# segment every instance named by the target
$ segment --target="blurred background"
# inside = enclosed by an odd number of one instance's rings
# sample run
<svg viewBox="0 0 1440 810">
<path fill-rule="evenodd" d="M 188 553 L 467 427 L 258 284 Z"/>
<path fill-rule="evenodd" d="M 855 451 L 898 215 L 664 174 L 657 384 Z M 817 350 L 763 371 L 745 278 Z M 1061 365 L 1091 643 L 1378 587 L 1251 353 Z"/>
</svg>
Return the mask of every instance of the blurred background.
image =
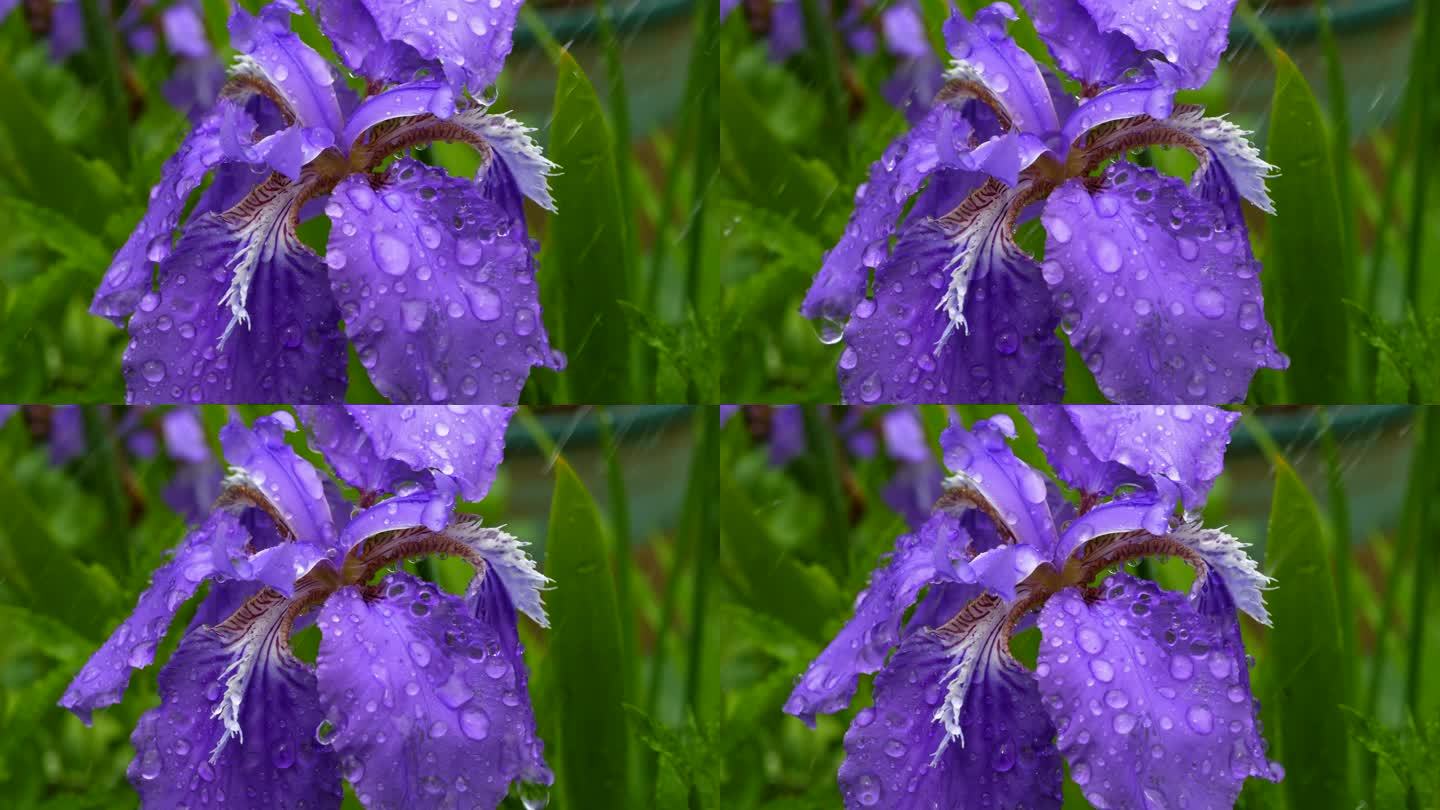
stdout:
<svg viewBox="0 0 1440 810">
<path fill-rule="evenodd" d="M 523 409 L 512 420 L 498 479 L 483 503 L 460 505 L 524 540 L 556 587 L 545 595 L 551 630 L 520 620 L 536 714 L 557 783 L 549 795 L 516 793 L 503 807 L 613 808 L 660 807 L 684 787 L 670 758 L 690 743 L 699 664 L 694 642 L 693 565 L 711 558 L 718 543 L 713 502 L 717 421 L 714 408 L 654 407 Z M 125 778 L 125 768 L 135 755 L 128 739 L 140 714 L 157 704 L 156 667 L 136 673 L 122 704 L 97 712 L 93 729 L 55 705 L 71 678 L 131 609 L 155 569 L 214 500 L 223 468 L 217 436 L 230 411 L 218 406 L 199 409 L 210 452 L 179 457 L 164 433 L 164 408 L 4 406 L 9 415 L 0 427 L 0 488 L 6 503 L 0 531 L 0 804 L 7 808 L 127 808 L 139 802 Z M 463 593 L 472 569 L 457 559 L 436 559 L 405 566 L 454 593 Z M 198 597 L 181 610 L 155 661 L 167 661 L 199 601 Z M 298 655 L 312 661 L 320 639 L 308 629 L 294 638 Z M 300 432 L 288 436 L 298 453 L 326 469 Z M 274 409 L 256 406 L 235 411 L 246 423 Z M 347 793 L 346 808 L 361 806 Z"/>
<path fill-rule="evenodd" d="M 1261 372 L 1249 396 L 1254 403 L 1438 401 L 1440 393 L 1440 218 L 1431 145 L 1440 141 L 1440 106 L 1431 98 L 1440 84 L 1440 62 L 1426 51 L 1440 38 L 1440 9 L 1412 0 L 1240 0 L 1220 67 L 1203 89 L 1180 92 L 1177 102 L 1196 103 L 1253 131 L 1263 157 L 1280 170 L 1269 186 L 1279 204 L 1277 217 L 1246 211 L 1256 255 L 1263 263 L 1267 314 L 1293 364 L 1288 373 Z M 842 346 L 825 344 L 797 308 L 824 255 L 839 239 L 852 209 L 854 191 L 887 145 L 927 108 L 951 59 L 941 51 L 941 25 L 953 7 L 970 16 L 989 0 L 740 0 L 721 27 L 721 178 L 715 203 L 722 212 L 725 300 L 753 326 L 734 337 L 751 350 L 732 353 L 724 374 L 731 401 L 838 402 L 835 367 Z M 1067 397 L 1072 401 L 1104 401 L 1076 355 L 1067 349 Z M 1009 34 L 1042 65 L 1054 65 L 1020 2 L 1010 2 L 1020 16 Z M 1184 150 L 1149 149 L 1137 160 L 1188 178 L 1196 163 Z M 1043 254 L 1044 238 L 1037 222 L 1021 225 L 1016 238 L 1033 255 Z"/>
<path fill-rule="evenodd" d="M 1440 805 L 1440 599 L 1433 584 L 1440 573 L 1440 466 L 1440 412 L 1430 407 L 1326 407 L 1245 409 L 1202 517 L 1208 527 L 1226 526 L 1278 582 L 1265 597 L 1275 619 L 1273 629 L 1242 621 L 1270 754 L 1286 768 L 1280 785 L 1249 779 L 1239 801 L 1242 808 L 1432 808 Z M 870 679 L 864 677 L 849 710 L 819 719 L 815 731 L 780 710 L 795 681 L 852 613 L 854 599 L 899 535 L 922 522 L 940 489 L 939 435 L 953 411 L 939 406 L 917 409 L 931 452 L 915 456 L 887 439 L 886 418 L 895 408 L 744 407 L 731 414 L 721 437 L 722 544 L 715 609 L 728 642 L 718 655 L 723 736 L 717 755 L 725 772 L 728 808 L 840 808 L 836 774 L 844 755 L 841 738 L 856 712 L 870 704 Z M 970 406 L 957 409 L 965 425 L 1002 411 L 1013 418 L 1020 436 L 1010 445 L 1026 463 L 1051 471 L 1018 409 Z M 1149 559 L 1130 572 L 1182 591 L 1194 580 L 1187 563 Z M 1011 649 L 1032 667 L 1040 636 L 1034 629 L 1016 635 Z M 1089 807 L 1066 777 L 1066 807 Z"/>
<path fill-rule="evenodd" d="M 718 226 L 706 198 L 716 171 L 715 83 L 717 18 L 712 3 L 689 0 L 531 0 L 522 9 L 511 53 L 495 89 L 496 111 L 508 111 L 529 127 L 565 173 L 551 181 L 560 215 L 528 206 L 529 229 L 542 248 L 539 279 L 551 343 L 570 357 L 568 371 L 536 371 L 523 395 L 525 402 L 716 402 L 684 372 L 695 360 L 674 337 L 692 324 L 707 323 L 719 288 Z M 123 399 L 120 359 L 126 333 L 86 310 L 111 256 L 138 223 L 159 170 L 222 85 L 233 56 L 225 23 L 236 0 L 25 0 L 0 5 L 0 81 L 7 101 L 0 108 L 0 218 L 11 225 L 0 232 L 0 397 L 11 402 L 117 402 Z M 468 145 L 442 144 L 414 150 L 415 156 L 459 176 L 474 176 L 480 159 Z M 333 49 L 310 14 L 291 18 L 301 39 L 338 65 Z M 349 401 L 380 401 L 352 350 Z M 300 228 L 303 241 L 323 251 L 329 221 L 321 216 Z M 169 22 L 170 11 L 194 8 L 203 30 L 176 30 Z M 263 0 L 237 0 L 253 13 Z M 364 82 L 347 75 L 352 90 L 363 90 Z"/>
</svg>

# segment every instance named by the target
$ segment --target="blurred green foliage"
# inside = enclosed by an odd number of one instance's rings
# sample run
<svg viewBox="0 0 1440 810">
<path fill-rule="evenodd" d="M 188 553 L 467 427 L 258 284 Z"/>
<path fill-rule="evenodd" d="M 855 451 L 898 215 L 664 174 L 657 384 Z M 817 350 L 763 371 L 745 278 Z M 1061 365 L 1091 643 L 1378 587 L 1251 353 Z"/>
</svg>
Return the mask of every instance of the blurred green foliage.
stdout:
<svg viewBox="0 0 1440 810">
<path fill-rule="evenodd" d="M 521 634 L 532 675 L 531 690 L 547 758 L 558 779 L 551 808 L 673 806 L 650 797 L 698 794 L 704 808 L 717 808 L 719 769 L 708 765 L 715 717 L 696 722 L 683 677 L 694 652 L 683 642 L 694 617 L 682 597 L 692 594 L 694 547 L 705 535 L 701 493 L 715 475 L 715 457 L 700 451 L 718 428 L 714 409 L 621 408 L 599 414 L 590 409 L 520 413 L 513 422 L 498 480 L 483 503 L 460 505 L 528 541 L 544 572 L 557 581 L 547 597 L 554 629 L 547 632 L 522 619 Z M 0 530 L 0 794 L 7 809 L 127 808 L 139 803 L 124 774 L 134 754 L 128 738 L 140 714 L 157 704 L 156 666 L 135 674 L 122 703 L 96 713 L 92 729 L 55 705 L 71 679 L 133 606 L 153 571 L 185 534 L 184 521 L 163 504 L 160 493 L 176 469 L 163 452 L 151 459 L 135 454 L 115 431 L 123 409 L 86 409 L 87 447 L 78 457 L 56 466 L 50 454 L 51 409 L 30 405 L 0 428 L 0 486 L 7 504 Z M 407 569 L 462 594 L 472 573 L 467 563 L 454 558 L 407 563 Z M 199 597 L 182 608 L 155 660 L 164 665 L 193 613 Z M 209 406 L 202 411 L 212 449 L 218 454 L 218 428 L 227 420 L 227 409 Z M 320 639 L 312 628 L 295 636 L 296 652 L 312 661 Z M 622 666 L 619 639 L 636 639 L 638 659 Z M 321 465 L 299 431 L 289 436 L 297 452 Z M 596 790 L 597 768 L 608 765 L 611 790 Z M 238 412 L 247 421 L 272 409 L 248 406 Z M 616 601 L 622 572 L 629 572 L 624 601 Z M 153 431 L 160 415 L 152 409 L 141 421 Z M 521 810 L 519 788 L 502 807 Z M 596 609 L 605 592 L 612 609 Z M 347 792 L 346 809 L 361 807 Z"/>
<path fill-rule="evenodd" d="M 707 302 L 718 294 L 717 228 L 706 201 L 714 174 L 715 22 L 709 5 L 678 0 L 644 0 L 611 17 L 603 0 L 590 7 L 525 9 L 508 69 L 498 80 L 498 111 L 529 105 L 518 114 L 563 166 L 554 183 L 558 215 L 529 207 L 531 233 L 542 245 L 539 276 L 552 343 L 572 360 L 564 372 L 535 371 L 521 397 L 526 403 L 695 401 L 714 384 L 696 385 L 683 368 L 691 359 L 659 336 L 718 318 Z M 0 400 L 33 402 L 119 402 L 124 396 L 120 363 L 126 332 L 86 312 L 112 255 L 142 216 L 151 185 L 191 125 L 160 94 L 177 65 L 163 46 L 150 55 L 90 47 L 59 63 L 50 58 L 48 43 L 30 30 L 27 14 L 18 10 L 0 23 L 0 85 L 6 88 L 0 115 L 0 238 Z M 672 78 L 641 73 L 625 79 L 626 66 L 652 66 L 677 49 L 691 54 L 678 112 L 650 96 L 668 96 Z M 419 157 L 459 176 L 473 176 L 479 160 L 470 147 L 444 144 L 414 150 Z M 223 61 L 234 56 L 225 33 L 229 2 L 203 2 L 206 26 Z M 332 60 L 335 52 L 309 14 L 292 18 L 294 28 L 305 42 Z M 350 401 L 381 401 L 352 352 Z M 323 252 L 329 224 L 323 217 L 301 230 L 302 240 Z M 603 52 L 582 69 L 561 44 L 579 53 Z M 645 132 L 633 128 L 630 116 L 644 113 Z M 350 90 L 363 91 L 364 81 L 348 76 Z M 98 4 L 118 15 L 127 4 Z M 243 0 L 240 5 L 256 11 L 262 0 Z M 539 91 L 554 104 L 533 104 Z M 97 21 L 113 34 L 114 20 Z M 551 27 L 568 41 L 556 44 Z"/>
</svg>

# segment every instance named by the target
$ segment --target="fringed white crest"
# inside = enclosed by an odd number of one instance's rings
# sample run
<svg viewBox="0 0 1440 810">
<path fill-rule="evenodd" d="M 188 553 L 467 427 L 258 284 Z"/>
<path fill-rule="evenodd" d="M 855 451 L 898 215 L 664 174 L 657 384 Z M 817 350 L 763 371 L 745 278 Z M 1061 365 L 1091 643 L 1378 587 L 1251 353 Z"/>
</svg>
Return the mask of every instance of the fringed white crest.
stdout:
<svg viewBox="0 0 1440 810">
<path fill-rule="evenodd" d="M 1218 161 L 1225 169 L 1242 197 L 1267 213 L 1274 215 L 1275 211 L 1266 186 L 1266 180 L 1278 174 L 1276 167 L 1262 159 L 1258 149 L 1250 140 L 1251 132 L 1222 117 L 1208 117 L 1203 115 L 1203 108 L 1193 105 L 1179 105 L 1164 123 L 1198 142 L 1207 150 L 1208 158 Z M 1204 158 L 1195 175 L 1196 182 L 1202 176 L 1206 167 Z"/>
<path fill-rule="evenodd" d="M 232 275 L 230 286 L 218 303 L 231 309 L 231 319 L 219 339 L 219 346 L 223 345 L 238 324 L 249 325 L 247 306 L 249 290 L 255 274 L 262 263 L 272 262 L 288 254 L 308 250 L 300 241 L 294 229 L 295 208 L 307 185 L 304 178 L 296 184 L 277 174 L 273 174 L 243 200 L 220 217 L 236 239 L 238 245 L 225 267 Z"/>
<path fill-rule="evenodd" d="M 210 762 L 215 764 L 232 737 L 238 737 L 243 745 L 244 737 L 239 718 L 243 701 L 258 664 L 270 654 L 281 652 L 282 641 L 280 637 L 284 616 L 291 603 L 277 592 L 267 589 L 254 597 L 225 622 L 209 630 L 225 642 L 225 650 L 233 657 L 219 676 L 225 685 L 225 690 L 212 712 L 212 717 L 220 719 L 225 729 L 211 753 Z"/>
<path fill-rule="evenodd" d="M 552 581 L 538 571 L 534 561 L 525 550 L 529 544 L 498 527 L 485 527 L 478 521 L 461 521 L 447 528 L 444 534 L 463 543 L 483 557 L 487 565 L 486 575 L 492 572 L 499 576 L 516 608 L 544 627 L 549 626 L 541 595 Z"/>
<path fill-rule="evenodd" d="M 973 278 L 983 277 L 993 263 L 1009 261 L 1008 252 L 1019 250 L 1003 225 L 1011 202 L 1024 184 L 1013 189 L 992 178 L 973 192 L 958 206 L 934 223 L 956 249 L 942 271 L 950 277 L 949 286 L 936 308 L 945 310 L 950 320 L 935 347 L 937 354 L 957 327 L 968 334 L 968 326 L 963 311 L 969 284 Z"/>
<path fill-rule="evenodd" d="M 1196 521 L 1181 525 L 1166 537 L 1192 550 L 1221 577 L 1237 607 L 1267 627 L 1271 622 L 1264 600 L 1263 592 L 1273 586 L 1273 579 L 1259 570 L 1258 564 L 1245 550 L 1250 546 L 1222 529 L 1206 529 Z"/>
<path fill-rule="evenodd" d="M 953 619 L 944 626 L 931 632 L 947 643 L 947 653 L 955 662 L 945 677 L 948 682 L 946 696 L 935 712 L 934 720 L 944 724 L 947 732 L 932 756 L 932 767 L 936 764 L 952 740 L 958 739 L 963 748 L 965 744 L 961 721 L 964 703 L 977 669 L 989 663 L 985 661 L 993 653 L 1003 631 L 1009 605 L 998 597 L 988 593 L 974 599 Z"/>
<path fill-rule="evenodd" d="M 520 191 L 543 208 L 553 212 L 557 210 L 548 185 L 548 178 L 557 174 L 558 165 L 545 157 L 541 148 L 530 135 L 536 131 L 503 113 L 489 114 L 483 106 L 461 112 L 452 120 L 479 135 L 490 147 L 498 158 L 503 160 L 515 179 Z"/>
</svg>

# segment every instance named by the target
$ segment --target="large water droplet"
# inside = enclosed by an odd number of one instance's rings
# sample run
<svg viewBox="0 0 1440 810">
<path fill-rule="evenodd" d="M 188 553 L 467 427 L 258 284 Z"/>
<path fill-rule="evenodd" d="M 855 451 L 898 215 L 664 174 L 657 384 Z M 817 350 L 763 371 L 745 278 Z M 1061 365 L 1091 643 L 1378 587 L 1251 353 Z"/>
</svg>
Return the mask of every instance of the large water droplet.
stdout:
<svg viewBox="0 0 1440 810">
<path fill-rule="evenodd" d="M 410 256 L 409 251 L 405 244 L 387 233 L 375 233 L 372 238 L 372 247 L 377 262 L 382 271 L 395 276 L 403 275 L 408 269 L 410 264 Z"/>
<path fill-rule="evenodd" d="M 479 741 L 485 739 L 488 735 L 490 724 L 490 718 L 483 708 L 476 706 L 468 708 L 461 712 L 460 721 L 462 732 L 471 739 Z"/>
</svg>

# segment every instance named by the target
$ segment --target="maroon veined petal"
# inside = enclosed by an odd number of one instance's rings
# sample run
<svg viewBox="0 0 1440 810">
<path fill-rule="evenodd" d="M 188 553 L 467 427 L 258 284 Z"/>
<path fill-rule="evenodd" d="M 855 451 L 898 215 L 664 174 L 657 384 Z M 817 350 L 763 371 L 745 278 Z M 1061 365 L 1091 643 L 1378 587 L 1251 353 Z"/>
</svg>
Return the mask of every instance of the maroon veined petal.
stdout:
<svg viewBox="0 0 1440 810">
<path fill-rule="evenodd" d="M 953 474 L 944 482 L 945 491 L 936 507 L 958 515 L 973 509 L 985 515 L 1009 542 L 1031 546 L 1044 557 L 1050 557 L 1058 541 L 1057 530 L 1048 501 L 1049 493 L 1044 476 L 1014 455 L 1007 441 L 1016 437 L 1013 421 L 1003 413 L 986 420 L 979 420 L 967 431 L 957 419 L 940 435 L 945 464 Z"/>
<path fill-rule="evenodd" d="M 159 675 L 160 705 L 142 716 L 131 738 L 137 754 L 126 772 L 146 808 L 164 808 L 225 806 L 253 810 L 273 808 L 320 810 L 339 807 L 343 796 L 335 752 L 316 743 L 316 729 L 323 720 L 313 671 L 289 652 L 284 615 L 290 604 L 272 590 L 254 597 L 234 618 L 218 626 L 192 628 Z"/>
<path fill-rule="evenodd" d="M 224 161 L 220 140 L 221 125 L 227 115 L 244 114 L 230 100 L 222 99 L 181 143 L 175 154 L 162 166 L 160 180 L 151 190 L 145 214 L 124 244 L 117 252 L 105 274 L 91 304 L 90 311 L 120 326 L 152 286 L 154 265 L 171 255 L 173 235 L 189 195 L 200 185 L 206 175 Z"/>
<path fill-rule="evenodd" d="M 989 598 L 972 604 L 973 611 L 964 627 L 920 632 L 907 638 L 874 681 L 874 707 L 859 712 L 845 735 L 846 757 L 838 771 L 842 795 L 849 810 L 878 807 L 914 810 L 929 808 L 1058 808 L 1062 801 L 1060 756 L 1052 740 L 1055 729 L 1041 704 L 1036 679 L 1010 656 L 1002 626 L 1007 604 Z"/>
<path fill-rule="evenodd" d="M 1063 393 L 1063 346 L 1054 333 L 1059 318 L 1035 262 L 1016 246 L 1008 232 L 1007 207 L 1017 193 L 992 179 L 969 196 L 955 215 L 906 224 L 893 254 L 875 275 L 874 296 L 859 301 L 845 332 L 845 348 L 838 362 L 841 391 L 849 402 L 1023 402 L 1059 400 Z"/>
<path fill-rule="evenodd" d="M 1119 32 L 1101 32 L 1087 10 L 1076 0 L 1022 0 L 1022 4 L 1033 22 L 1036 30 L 1061 69 L 1087 87 L 1102 87 L 1121 83 L 1126 72 L 1144 65 L 1144 58 L 1133 42 Z"/>
<path fill-rule="evenodd" d="M 176 249 L 162 264 L 159 290 L 145 295 L 129 325 L 132 339 L 122 360 L 129 400 L 136 402 L 320 402 L 341 400 L 346 388 L 346 347 L 338 328 L 339 312 L 329 290 L 322 262 L 295 234 L 291 210 L 300 197 L 298 189 L 273 176 L 240 206 L 223 215 L 207 214 L 188 224 Z"/>
<path fill-rule="evenodd" d="M 968 539 L 954 516 L 936 512 L 917 533 L 901 535 L 884 565 L 873 572 L 866 589 L 856 598 L 854 615 L 800 677 L 783 709 L 813 726 L 816 714 L 842 711 L 854 696 L 860 674 L 878 672 L 891 649 L 900 642 L 902 618 L 925 586 L 941 582 L 960 582 Z"/>
<path fill-rule="evenodd" d="M 1258 368 L 1285 368 L 1289 361 L 1276 349 L 1269 324 L 1264 319 L 1259 268 L 1218 206 L 1192 195 L 1182 181 L 1120 161 L 1107 170 L 1105 185 L 1092 195 L 1079 180 L 1071 180 L 1051 194 L 1043 216 L 1048 235 L 1044 276 L 1061 308 L 1064 327 L 1106 396 L 1116 402 L 1229 402 L 1242 400 Z"/>
<path fill-rule="evenodd" d="M 1234 803 L 1247 776 L 1279 779 L 1266 759 L 1256 728 L 1258 709 L 1246 685 L 1244 652 L 1226 641 L 1220 619 L 1198 613 L 1186 597 L 1122 573 L 1103 583 L 1104 598 L 1089 601 L 1076 589 L 1065 589 L 1050 598 L 1041 613 L 1042 642 L 1036 671 L 1046 707 L 1057 726 L 1059 748 L 1070 763 L 1072 778 L 1095 805 L 1112 807 L 1153 806 L 1229 807 Z"/>
<path fill-rule="evenodd" d="M 366 177 L 352 176 L 338 186 L 327 209 L 333 223 L 327 255 L 332 287 L 361 362 L 380 391 L 395 402 L 515 402 L 533 366 L 561 369 L 564 360 L 550 348 L 540 313 L 533 248 L 523 225 L 477 191 L 474 184 L 408 158 L 396 162 L 376 189 Z"/>
<path fill-rule="evenodd" d="M 79 716 L 88 726 L 93 710 L 121 702 L 133 670 L 149 666 L 177 611 L 196 591 L 202 583 L 218 574 L 235 575 L 232 560 L 243 557 L 249 535 L 234 515 L 218 510 L 182 541 L 170 561 L 155 571 L 149 587 L 141 594 L 133 611 L 83 667 L 60 701 L 60 705 Z"/>
<path fill-rule="evenodd" d="M 1112 87 L 1091 98 L 1084 99 L 1064 120 L 1061 135 L 1061 146 L 1064 154 L 1075 148 L 1078 140 L 1091 130 L 1109 123 L 1139 116 L 1147 116 L 1153 119 L 1166 119 L 1174 110 L 1174 96 L 1178 80 L 1174 69 L 1162 63 L 1154 63 L 1150 69 L 1155 75 Z"/>
<path fill-rule="evenodd" d="M 956 10 L 944 25 L 944 35 L 951 55 L 957 62 L 946 77 L 961 75 L 981 84 L 1002 103 L 1004 113 L 1014 129 L 1044 138 L 1059 130 L 1059 124 L 1044 77 L 1033 58 L 1007 35 L 1007 25 L 1018 17 L 1008 2 L 993 3 L 975 12 L 973 23 Z"/>
<path fill-rule="evenodd" d="M 278 411 L 270 415 L 257 418 L 252 430 L 235 418 L 221 430 L 220 439 L 231 473 L 226 483 L 230 488 L 241 488 L 264 499 L 263 509 L 278 519 L 281 536 L 331 546 L 337 534 L 320 474 L 310 462 L 302 458 L 286 443 L 285 434 L 296 429 L 294 418 L 288 412 Z"/>
<path fill-rule="evenodd" d="M 290 15 L 302 13 L 295 0 L 273 0 L 255 16 L 238 7 L 228 21 L 233 44 L 246 58 L 245 69 L 258 70 L 269 84 L 277 89 L 299 125 L 309 128 L 321 128 L 334 137 L 342 131 L 342 115 L 335 89 L 335 76 L 329 63 L 290 30 Z"/>
<path fill-rule="evenodd" d="M 1160 4 L 1149 0 L 1079 0 L 1101 32 L 1117 31 L 1125 35 L 1142 51 L 1158 51 L 1180 74 L 1183 88 L 1198 88 L 1205 84 L 1227 46 L 1230 22 L 1237 0 L 1185 0 L 1181 2 Z"/>
<path fill-rule="evenodd" d="M 1124 484 L 1149 487 L 1156 476 L 1176 483 L 1188 511 L 1198 511 L 1223 467 L 1224 455 L 1239 414 L 1208 406 L 1136 406 L 1025 406 L 1022 410 L 1036 431 L 1040 445 L 1059 476 L 1071 486 L 1092 497 L 1108 496 Z"/>
<path fill-rule="evenodd" d="M 366 807 L 441 808 L 464 802 L 471 806 L 496 807 L 514 780 L 533 775 L 538 742 L 523 679 L 504 650 L 496 628 L 475 617 L 463 601 L 409 575 L 397 572 L 381 583 L 381 596 L 367 599 L 354 587 L 336 592 L 325 605 L 319 623 L 324 634 L 317 663 L 321 702 L 333 730 L 332 745 L 341 760 L 342 772 Z"/>
</svg>

